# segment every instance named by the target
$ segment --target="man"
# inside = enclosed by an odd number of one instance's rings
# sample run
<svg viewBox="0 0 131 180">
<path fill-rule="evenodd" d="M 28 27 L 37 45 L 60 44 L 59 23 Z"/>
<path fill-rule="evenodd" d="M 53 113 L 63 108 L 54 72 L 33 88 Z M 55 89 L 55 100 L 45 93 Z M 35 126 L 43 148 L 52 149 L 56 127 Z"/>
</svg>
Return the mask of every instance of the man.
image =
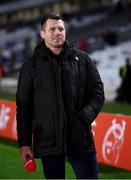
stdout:
<svg viewBox="0 0 131 180">
<path fill-rule="evenodd" d="M 131 103 L 131 82 L 130 84 L 131 80 L 131 62 L 130 58 L 127 57 L 125 60 L 126 62 L 120 69 L 121 84 L 119 88 L 117 89 L 117 93 L 118 93 L 116 98 L 115 100 L 119 102 L 124 102 Z"/>
<path fill-rule="evenodd" d="M 91 124 L 98 114 L 99 113 L 104 102 L 103 84 L 96 68 L 86 53 L 75 48 L 66 41 L 65 28 L 64 22 L 61 16 L 58 14 L 52 13 L 54 14 L 49 14 L 42 19 L 41 24 L 41 31 L 40 33 L 43 40 L 36 48 L 33 57 L 24 64 L 20 74 L 17 92 L 17 120 L 18 142 L 20 149 L 20 154 L 24 161 L 27 154 L 35 158 L 41 158 L 42 160 L 44 174 L 46 179 L 65 179 L 65 156 L 67 156 L 74 170 L 76 177 L 80 179 L 98 178 L 98 166 L 96 158 L 96 152 L 91 129 Z"/>
</svg>

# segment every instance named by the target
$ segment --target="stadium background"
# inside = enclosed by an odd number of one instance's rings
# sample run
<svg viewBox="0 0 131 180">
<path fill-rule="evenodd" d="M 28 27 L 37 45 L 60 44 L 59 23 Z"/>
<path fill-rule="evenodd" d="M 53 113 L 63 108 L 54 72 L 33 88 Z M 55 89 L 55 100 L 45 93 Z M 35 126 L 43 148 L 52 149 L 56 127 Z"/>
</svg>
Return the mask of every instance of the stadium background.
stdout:
<svg viewBox="0 0 131 180">
<path fill-rule="evenodd" d="M 61 12 L 65 18 L 67 31 L 67 39 L 68 39 L 79 48 L 87 51 L 92 58 L 100 72 L 105 88 L 106 102 L 102 110 L 103 112 L 120 113 L 131 115 L 130 104 L 124 103 L 120 104 L 115 102 L 116 93 L 117 88 L 120 86 L 121 80 L 119 76 L 119 69 L 125 62 L 125 58 L 131 57 L 131 0 L 125 0 L 72 0 L 68 1 L 62 0 L 18 0 L 20 1 L 12 0 L 0 0 L 0 67 L 4 68 L 4 73 L 0 73 L 0 99 L 9 99 L 15 101 L 15 95 L 18 79 L 20 68 L 24 61 L 26 61 L 32 52 L 35 46 L 40 39 L 39 34 L 39 23 L 42 16 L 46 13 L 52 11 Z M 12 178 L 16 179 L 27 178 L 37 179 L 42 178 L 42 171 L 39 160 L 38 163 L 38 171 L 34 174 L 28 174 L 23 169 L 23 165 L 19 156 L 16 142 L 0 138 L 0 179 Z M 120 169 L 107 166 L 100 164 L 100 178 L 113 178 L 111 179 L 131 178 L 131 172 Z M 115 41 L 105 41 L 102 34 L 110 30 L 115 36 Z M 75 178 L 70 165 L 66 162 L 67 178 Z"/>
</svg>

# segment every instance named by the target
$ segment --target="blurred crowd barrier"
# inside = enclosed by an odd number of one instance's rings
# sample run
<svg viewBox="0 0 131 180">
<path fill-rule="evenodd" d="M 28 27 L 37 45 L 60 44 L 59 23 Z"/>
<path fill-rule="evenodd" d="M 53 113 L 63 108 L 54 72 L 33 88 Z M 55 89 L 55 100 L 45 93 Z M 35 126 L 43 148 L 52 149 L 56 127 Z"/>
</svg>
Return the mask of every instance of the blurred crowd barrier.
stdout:
<svg viewBox="0 0 131 180">
<path fill-rule="evenodd" d="M 131 116 L 127 116 L 123 115 L 106 113 L 100 113 L 92 125 L 92 130 L 96 145 L 98 160 L 101 163 L 125 169 L 131 171 L 131 162 L 130 150 L 131 144 L 130 137 L 131 133 L 130 129 L 131 125 Z M 10 139 L 17 140 L 16 123 L 16 106 L 15 102 L 0 100 L 0 137 L 8 138 Z"/>
</svg>

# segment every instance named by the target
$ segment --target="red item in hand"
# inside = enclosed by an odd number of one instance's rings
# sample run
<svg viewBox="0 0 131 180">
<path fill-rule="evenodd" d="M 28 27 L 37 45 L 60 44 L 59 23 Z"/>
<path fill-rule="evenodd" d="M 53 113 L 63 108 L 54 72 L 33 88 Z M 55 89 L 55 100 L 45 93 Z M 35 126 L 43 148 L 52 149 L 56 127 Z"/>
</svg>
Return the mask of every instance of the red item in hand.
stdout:
<svg viewBox="0 0 131 180">
<path fill-rule="evenodd" d="M 26 160 L 24 164 L 25 169 L 29 172 L 35 172 L 36 170 L 36 164 L 34 160 L 30 155 L 26 155 Z"/>
</svg>

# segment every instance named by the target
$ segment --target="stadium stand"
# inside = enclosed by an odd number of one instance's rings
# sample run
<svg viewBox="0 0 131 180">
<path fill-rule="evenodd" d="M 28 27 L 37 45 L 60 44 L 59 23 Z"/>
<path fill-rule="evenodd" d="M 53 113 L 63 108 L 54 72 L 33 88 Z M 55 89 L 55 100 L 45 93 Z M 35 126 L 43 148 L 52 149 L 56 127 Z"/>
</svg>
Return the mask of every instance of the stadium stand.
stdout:
<svg viewBox="0 0 131 180">
<path fill-rule="evenodd" d="M 78 13 L 72 15 L 72 13 L 62 13 L 66 18 L 67 35 L 67 39 L 70 39 L 71 42 L 77 46 L 82 39 L 86 40 L 89 44 L 88 51 L 89 55 L 91 56 L 100 72 L 102 78 L 105 85 L 105 92 L 107 101 L 113 101 L 116 95 L 116 90 L 120 83 L 119 70 L 120 66 L 124 63 L 124 59 L 128 56 L 131 56 L 129 48 L 131 44 L 131 25 L 129 15 L 124 11 L 117 13 L 112 13 L 112 9 L 107 9 L 109 10 L 103 8 L 103 11 L 99 10 L 89 13 L 81 13 L 81 15 Z M 39 34 L 39 23 L 35 20 L 30 23 L 26 23 L 22 25 L 18 23 L 17 25 L 12 28 L 5 27 L 1 28 L 0 33 L 0 56 L 4 63 L 6 73 L 5 77 L 1 78 L 0 83 L 0 91 L 9 91 L 14 93 L 16 90 L 17 82 L 20 68 L 24 61 L 26 61 L 32 52 L 35 46 L 40 39 Z M 104 42 L 102 37 L 102 33 L 106 28 L 110 28 L 114 32 L 117 34 L 117 43 L 113 45 Z M 25 1 L 20 1 L 19 3 L 11 2 L 16 5 L 12 8 L 18 8 L 24 4 L 23 7 L 24 8 L 26 4 L 26 8 L 30 6 L 34 6 L 33 2 L 37 3 L 39 6 L 42 2 L 42 0 L 35 1 L 31 0 L 26 2 L 28 3 L 23 3 Z M 4 6 L 6 12 L 6 8 L 9 8 L 6 3 Z M 8 60 L 12 58 L 12 62 Z M 0 5 L 0 12 L 2 11 Z"/>
</svg>

